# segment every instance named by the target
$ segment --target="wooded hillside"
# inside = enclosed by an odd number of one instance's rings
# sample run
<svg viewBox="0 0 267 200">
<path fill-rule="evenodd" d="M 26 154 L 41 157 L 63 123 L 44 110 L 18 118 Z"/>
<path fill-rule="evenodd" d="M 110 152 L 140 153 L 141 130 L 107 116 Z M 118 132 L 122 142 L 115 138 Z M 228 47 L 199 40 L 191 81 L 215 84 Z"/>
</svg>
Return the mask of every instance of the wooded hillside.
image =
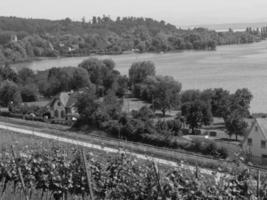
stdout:
<svg viewBox="0 0 267 200">
<path fill-rule="evenodd" d="M 199 50 L 215 50 L 217 45 L 228 44 L 250 43 L 258 41 L 266 37 L 266 33 L 249 29 L 244 32 L 234 32 L 230 30 L 227 32 L 219 33 L 202 28 L 198 28 L 190 30 L 183 30 L 163 21 L 158 21 L 148 18 L 125 17 L 114 20 L 106 16 L 101 17 L 94 17 L 89 21 L 73 21 L 68 18 L 62 20 L 28 19 L 12 17 L 0 17 L 0 61 L 5 62 L 15 62 L 28 60 L 34 57 L 47 56 L 45 57 L 58 56 L 71 56 L 88 55 L 92 53 L 103 54 L 119 54 L 125 51 L 146 52 L 162 52 L 192 49 Z"/>
</svg>

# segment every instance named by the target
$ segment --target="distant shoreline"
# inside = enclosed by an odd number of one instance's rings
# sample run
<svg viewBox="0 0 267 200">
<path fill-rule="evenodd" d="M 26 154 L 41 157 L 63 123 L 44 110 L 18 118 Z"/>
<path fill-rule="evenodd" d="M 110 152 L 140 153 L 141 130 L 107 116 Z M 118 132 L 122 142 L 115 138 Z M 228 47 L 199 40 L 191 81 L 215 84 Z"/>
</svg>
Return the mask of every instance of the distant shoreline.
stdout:
<svg viewBox="0 0 267 200">
<path fill-rule="evenodd" d="M 218 49 L 212 50 L 207 50 L 199 49 L 201 50 L 191 49 L 183 49 L 185 50 L 180 50 L 161 52 L 145 52 L 139 53 L 135 52 L 131 53 L 127 53 L 109 54 L 92 54 L 86 55 L 68 56 L 63 56 L 65 55 L 54 57 L 35 57 L 22 61 L 8 63 L 11 65 L 15 65 L 19 64 L 35 62 L 35 61 L 52 60 L 68 58 L 78 58 L 85 57 L 104 56 L 112 56 L 127 55 L 131 55 L 150 54 L 160 54 L 173 53 L 192 52 L 202 52 L 215 51 Z M 232 44 L 228 44 L 218 45 L 217 47 L 236 46 L 247 45 L 261 42 L 267 40 L 265 39 L 260 40 L 262 41 L 257 41 L 249 43 Z"/>
</svg>

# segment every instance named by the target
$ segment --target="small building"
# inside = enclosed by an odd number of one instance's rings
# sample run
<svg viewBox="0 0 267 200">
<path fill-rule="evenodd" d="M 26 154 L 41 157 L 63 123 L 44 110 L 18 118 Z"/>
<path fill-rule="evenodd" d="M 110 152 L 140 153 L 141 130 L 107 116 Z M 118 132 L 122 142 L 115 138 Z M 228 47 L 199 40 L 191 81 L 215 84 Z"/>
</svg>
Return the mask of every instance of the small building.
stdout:
<svg viewBox="0 0 267 200">
<path fill-rule="evenodd" d="M 48 107 L 50 115 L 49 117 L 52 119 L 57 120 L 64 120 L 73 121 L 77 120 L 78 116 L 77 108 L 75 106 L 78 96 L 79 93 L 77 92 L 61 92 L 61 93 L 52 99 L 49 104 Z"/>
<path fill-rule="evenodd" d="M 242 146 L 244 151 L 249 157 L 253 161 L 257 161 L 258 163 L 265 164 L 267 163 L 267 118 L 257 118 L 252 125 L 248 133 L 244 139 Z"/>
</svg>

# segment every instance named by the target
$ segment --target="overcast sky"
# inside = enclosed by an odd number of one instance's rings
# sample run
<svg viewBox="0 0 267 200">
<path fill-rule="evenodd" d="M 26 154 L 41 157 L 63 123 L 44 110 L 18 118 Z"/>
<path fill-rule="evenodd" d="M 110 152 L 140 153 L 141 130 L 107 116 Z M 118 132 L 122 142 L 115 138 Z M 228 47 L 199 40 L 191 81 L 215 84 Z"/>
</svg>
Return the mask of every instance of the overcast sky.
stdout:
<svg viewBox="0 0 267 200">
<path fill-rule="evenodd" d="M 101 16 L 104 14 L 112 16 L 110 17 L 123 16 L 136 16 L 151 17 L 159 20 L 163 20 L 179 26 L 198 24 L 213 24 L 243 22 L 256 22 L 267 21 L 267 0 L 0 0 L 0 16 L 13 16 L 38 18 L 61 19 L 67 17 L 75 20 L 79 20 L 84 16 L 87 20 L 93 16 Z"/>
</svg>

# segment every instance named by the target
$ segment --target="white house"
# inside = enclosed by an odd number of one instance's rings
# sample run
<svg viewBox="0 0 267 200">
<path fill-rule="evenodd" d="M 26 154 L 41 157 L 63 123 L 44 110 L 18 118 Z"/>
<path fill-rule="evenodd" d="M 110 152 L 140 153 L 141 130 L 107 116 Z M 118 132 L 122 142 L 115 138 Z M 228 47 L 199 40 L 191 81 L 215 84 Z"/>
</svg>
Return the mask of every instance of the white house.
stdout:
<svg viewBox="0 0 267 200">
<path fill-rule="evenodd" d="M 256 160 L 261 162 L 262 163 L 267 163 L 267 118 L 256 118 L 254 122 L 249 131 L 243 142 L 243 149 L 247 154 L 251 156 L 252 160 Z"/>
</svg>

